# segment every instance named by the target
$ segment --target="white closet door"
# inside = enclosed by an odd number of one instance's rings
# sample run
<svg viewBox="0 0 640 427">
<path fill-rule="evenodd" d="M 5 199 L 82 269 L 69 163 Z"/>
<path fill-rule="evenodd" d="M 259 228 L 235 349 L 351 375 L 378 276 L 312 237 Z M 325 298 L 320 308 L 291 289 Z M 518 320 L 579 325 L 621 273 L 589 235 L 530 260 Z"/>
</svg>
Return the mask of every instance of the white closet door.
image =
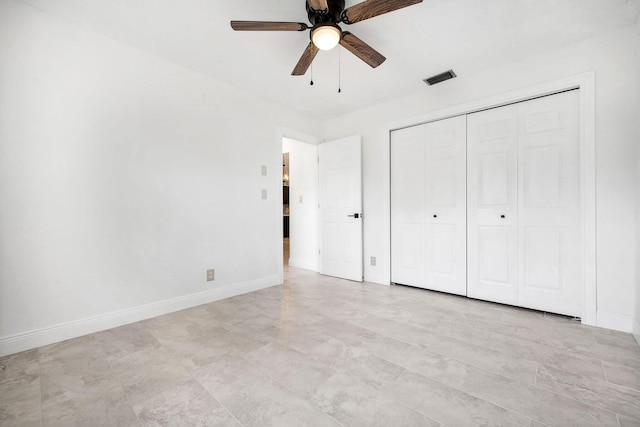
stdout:
<svg viewBox="0 0 640 427">
<path fill-rule="evenodd" d="M 582 222 L 580 192 L 578 90 L 468 115 L 468 220 L 469 224 L 468 245 L 468 296 L 568 315 L 580 316 L 582 304 Z"/>
<path fill-rule="evenodd" d="M 467 115 L 468 131 L 467 151 L 468 159 L 468 241 L 468 297 L 511 304 L 518 304 L 517 257 L 517 166 L 518 106 L 513 105 Z"/>
<path fill-rule="evenodd" d="M 421 125 L 391 132 L 391 228 L 392 282 L 420 287 L 425 287 L 425 208 L 425 126 Z"/>
<path fill-rule="evenodd" d="M 466 294 L 466 162 L 465 154 L 466 136 L 466 117 L 457 117 L 393 132 L 392 137 L 391 169 L 392 195 L 392 282 L 462 295 Z"/>
<path fill-rule="evenodd" d="M 579 128 L 579 92 L 575 90 L 519 104 L 518 159 L 519 178 L 518 183 L 519 204 L 518 209 L 518 236 L 520 305 L 546 311 L 576 316 L 582 316 L 582 221 L 580 197 Z"/>
<path fill-rule="evenodd" d="M 460 116 L 431 123 L 425 125 L 426 147 L 425 173 L 426 239 L 426 275 L 425 284 L 430 289 L 466 296 L 466 117 Z"/>
</svg>

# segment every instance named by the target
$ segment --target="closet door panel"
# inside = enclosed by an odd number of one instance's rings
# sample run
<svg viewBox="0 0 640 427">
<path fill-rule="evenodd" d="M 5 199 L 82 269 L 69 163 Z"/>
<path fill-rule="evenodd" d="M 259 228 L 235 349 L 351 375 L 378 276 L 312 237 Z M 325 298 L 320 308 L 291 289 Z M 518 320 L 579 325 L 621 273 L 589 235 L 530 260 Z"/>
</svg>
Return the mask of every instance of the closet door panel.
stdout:
<svg viewBox="0 0 640 427">
<path fill-rule="evenodd" d="M 425 124 L 426 164 L 425 196 L 426 250 L 426 288 L 466 296 L 466 118 L 462 116 Z"/>
<path fill-rule="evenodd" d="M 477 180 L 478 202 L 477 204 L 479 208 L 488 209 L 498 207 L 509 208 L 511 192 L 510 183 L 510 177 L 512 173 L 510 164 L 512 159 L 509 151 L 509 147 L 499 146 L 495 148 L 480 147 L 477 156 Z"/>
<path fill-rule="evenodd" d="M 516 304 L 518 300 L 517 256 L 517 133 L 518 107 L 513 105 L 468 115 L 468 154 L 467 202 L 468 206 L 468 296 L 475 298 L 512 304 Z"/>
<path fill-rule="evenodd" d="M 391 143 L 391 212 L 392 234 L 392 282 L 462 295 L 466 294 L 466 123 L 465 116 L 440 121 L 392 132 Z"/>
<path fill-rule="evenodd" d="M 513 259 L 511 255 L 513 248 L 511 244 L 512 236 L 511 226 L 491 226 L 483 225 L 477 227 L 477 266 L 478 270 L 477 278 L 481 285 L 509 287 L 513 278 L 511 264 Z"/>
<path fill-rule="evenodd" d="M 521 178 L 519 182 L 519 251 L 521 255 L 519 270 L 520 305 L 546 311 L 576 316 L 580 316 L 582 309 L 582 266 L 581 257 L 583 244 L 580 195 L 579 130 L 579 91 L 571 91 L 526 102 L 519 104 L 519 168 Z"/>
<path fill-rule="evenodd" d="M 425 285 L 425 206 L 425 129 L 423 125 L 391 132 L 391 203 L 392 207 L 391 218 L 392 222 L 391 241 L 392 282 L 421 287 Z"/>
<path fill-rule="evenodd" d="M 521 284 L 526 298 L 526 290 L 551 291 L 557 291 L 561 289 L 563 284 L 563 273 L 564 256 L 563 232 L 562 228 L 533 226 L 524 226 L 522 234 L 522 262 L 525 267 L 522 271 Z"/>
</svg>

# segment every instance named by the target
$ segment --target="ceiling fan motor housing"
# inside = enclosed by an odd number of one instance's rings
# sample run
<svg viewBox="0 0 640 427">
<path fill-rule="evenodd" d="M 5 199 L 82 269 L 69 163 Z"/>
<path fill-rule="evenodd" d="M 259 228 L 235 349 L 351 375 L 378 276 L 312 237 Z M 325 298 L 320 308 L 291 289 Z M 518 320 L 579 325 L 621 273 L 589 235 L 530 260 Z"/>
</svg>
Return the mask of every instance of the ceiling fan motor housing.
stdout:
<svg viewBox="0 0 640 427">
<path fill-rule="evenodd" d="M 328 9 L 326 13 L 323 13 L 323 11 L 315 11 L 310 7 L 308 2 L 306 2 L 306 7 L 308 15 L 309 20 L 315 27 L 319 24 L 326 23 L 331 23 L 336 24 L 341 21 L 341 15 L 344 10 L 345 6 L 345 0 L 327 0 Z"/>
</svg>

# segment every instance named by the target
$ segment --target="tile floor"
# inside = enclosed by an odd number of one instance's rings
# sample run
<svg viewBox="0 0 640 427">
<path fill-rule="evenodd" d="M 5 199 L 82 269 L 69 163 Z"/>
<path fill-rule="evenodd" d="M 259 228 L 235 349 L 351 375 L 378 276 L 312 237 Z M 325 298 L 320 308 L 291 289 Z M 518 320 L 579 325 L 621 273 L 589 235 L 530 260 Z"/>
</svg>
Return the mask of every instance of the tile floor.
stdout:
<svg viewBox="0 0 640 427">
<path fill-rule="evenodd" d="M 583 326 L 566 318 L 399 286 L 389 287 L 344 281 L 289 267 L 283 285 L 21 353 L 0 359 L 0 426 L 138 426 L 142 425 L 207 426 L 529 426 L 640 426 L 640 348 L 629 334 Z"/>
</svg>

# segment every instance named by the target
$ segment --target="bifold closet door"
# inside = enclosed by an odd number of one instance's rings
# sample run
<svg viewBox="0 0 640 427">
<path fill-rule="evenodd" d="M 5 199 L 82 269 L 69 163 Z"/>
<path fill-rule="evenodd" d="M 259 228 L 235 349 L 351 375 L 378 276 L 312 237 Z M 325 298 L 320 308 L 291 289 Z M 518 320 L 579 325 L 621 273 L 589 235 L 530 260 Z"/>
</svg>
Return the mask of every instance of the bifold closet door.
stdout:
<svg viewBox="0 0 640 427">
<path fill-rule="evenodd" d="M 462 295 L 466 294 L 466 118 L 461 116 L 391 132 L 391 164 L 392 282 Z"/>
<path fill-rule="evenodd" d="M 584 245 L 581 231 L 583 222 L 580 195 L 579 92 L 576 90 L 468 115 L 468 296 L 562 314 L 580 316 L 582 311 L 582 257 Z"/>
<path fill-rule="evenodd" d="M 579 90 L 575 90 L 519 104 L 519 125 L 518 148 L 519 153 L 518 210 L 518 249 L 520 264 L 518 276 L 521 306 L 557 313 L 581 317 L 583 305 L 583 256 L 584 252 L 583 213 L 581 201 L 580 147 L 579 124 Z"/>
<path fill-rule="evenodd" d="M 517 259 L 517 167 L 518 104 L 467 115 L 468 135 L 467 147 L 468 163 L 467 201 L 468 211 L 468 297 L 511 304 L 518 304 Z"/>
</svg>

